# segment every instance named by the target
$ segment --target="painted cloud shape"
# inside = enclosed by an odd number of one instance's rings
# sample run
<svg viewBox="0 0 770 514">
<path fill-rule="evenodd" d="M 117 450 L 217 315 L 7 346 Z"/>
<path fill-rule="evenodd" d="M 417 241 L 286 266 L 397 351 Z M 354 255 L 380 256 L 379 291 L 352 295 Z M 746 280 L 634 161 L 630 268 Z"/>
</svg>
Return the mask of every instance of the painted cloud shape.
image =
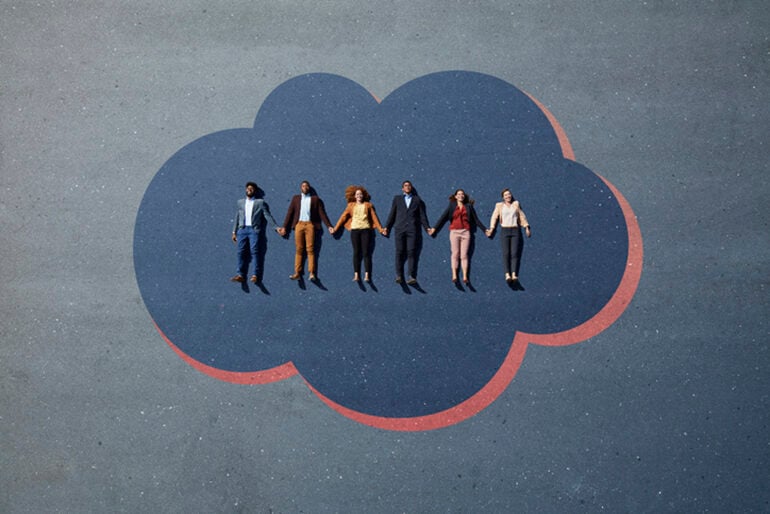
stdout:
<svg viewBox="0 0 770 514">
<path fill-rule="evenodd" d="M 555 120 L 534 100 L 507 82 L 477 72 L 441 72 L 414 79 L 380 101 L 352 80 L 329 74 L 307 74 L 282 83 L 265 99 L 251 128 L 225 130 L 206 135 L 183 147 L 163 165 L 147 188 L 136 218 L 134 246 L 135 271 L 142 297 L 159 331 L 176 352 L 196 368 L 218 378 L 241 383 L 264 383 L 300 374 L 317 395 L 336 410 L 363 423 L 390 429 L 419 430 L 449 425 L 473 415 L 497 398 L 514 376 L 528 344 L 559 345 L 585 340 L 610 325 L 621 313 L 635 292 L 641 271 L 641 235 L 629 205 L 607 181 L 573 160 L 569 144 Z M 381 217 L 385 218 L 403 179 L 412 180 L 426 204 L 430 221 L 437 219 L 455 188 L 462 188 L 476 200 L 476 209 L 486 224 L 503 188 L 509 187 L 520 201 L 533 227 L 533 237 L 525 243 L 521 274 L 524 291 L 512 291 L 503 283 L 499 243 L 477 235 L 472 267 L 474 291 L 458 292 L 449 280 L 447 228 L 436 239 L 425 238 L 420 265 L 421 290 L 407 294 L 393 282 L 393 242 L 378 236 L 374 257 L 375 289 L 361 290 L 351 282 L 350 243 L 324 235 L 318 267 L 323 286 L 301 288 L 288 279 L 295 246 L 272 233 L 268 238 L 264 290 L 243 290 L 226 279 L 235 272 L 235 249 L 229 239 L 235 204 L 248 180 L 258 181 L 279 224 L 302 180 L 309 180 L 324 200 L 333 222 L 346 206 L 342 195 L 347 184 L 365 184 Z"/>
</svg>

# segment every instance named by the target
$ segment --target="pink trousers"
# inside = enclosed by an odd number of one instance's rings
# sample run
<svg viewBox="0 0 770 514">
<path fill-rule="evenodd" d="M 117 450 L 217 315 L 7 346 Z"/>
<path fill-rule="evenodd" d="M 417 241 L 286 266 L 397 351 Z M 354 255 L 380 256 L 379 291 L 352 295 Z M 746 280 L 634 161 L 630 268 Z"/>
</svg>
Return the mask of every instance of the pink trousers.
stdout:
<svg viewBox="0 0 770 514">
<path fill-rule="evenodd" d="M 461 229 L 459 230 L 450 230 L 449 235 L 451 251 L 451 267 L 456 270 L 461 262 L 464 269 L 467 269 L 468 265 L 468 254 L 471 237 L 470 231 L 467 229 Z"/>
</svg>

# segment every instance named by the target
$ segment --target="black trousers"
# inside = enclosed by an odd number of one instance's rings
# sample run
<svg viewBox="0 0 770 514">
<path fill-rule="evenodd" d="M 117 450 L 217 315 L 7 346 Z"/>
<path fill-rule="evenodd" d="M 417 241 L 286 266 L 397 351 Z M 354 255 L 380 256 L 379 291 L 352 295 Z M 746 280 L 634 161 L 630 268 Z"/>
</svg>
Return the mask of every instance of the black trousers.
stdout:
<svg viewBox="0 0 770 514">
<path fill-rule="evenodd" d="M 422 240 L 420 231 L 417 229 L 413 231 L 404 231 L 395 233 L 395 269 L 397 277 L 403 277 L 404 265 L 408 260 L 408 269 L 410 277 L 417 278 L 417 272 Z"/>
<path fill-rule="evenodd" d="M 502 227 L 500 234 L 502 253 L 503 265 L 505 273 L 515 273 L 518 277 L 521 256 L 523 248 L 523 240 L 520 227 L 510 228 Z"/>
<path fill-rule="evenodd" d="M 373 229 L 354 229 L 350 231 L 350 237 L 353 250 L 353 264 L 354 272 L 360 274 L 361 268 L 361 262 L 363 259 L 364 267 L 366 273 L 372 274 L 372 243 Z"/>
</svg>

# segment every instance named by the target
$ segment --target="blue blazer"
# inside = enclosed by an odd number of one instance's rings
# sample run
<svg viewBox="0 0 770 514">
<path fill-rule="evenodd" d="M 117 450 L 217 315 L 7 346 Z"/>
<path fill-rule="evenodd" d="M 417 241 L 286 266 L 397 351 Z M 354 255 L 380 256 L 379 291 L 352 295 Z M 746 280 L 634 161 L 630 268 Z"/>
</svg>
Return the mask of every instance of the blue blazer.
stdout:
<svg viewBox="0 0 770 514">
<path fill-rule="evenodd" d="M 263 199 L 255 199 L 252 214 L 251 226 L 258 230 L 263 230 L 269 219 L 273 226 L 278 226 L 270 211 L 269 206 Z M 245 227 L 245 199 L 238 199 L 237 206 L 237 210 L 234 223 L 233 233 L 236 233 L 239 228 Z"/>
<path fill-rule="evenodd" d="M 385 225 L 389 232 L 395 225 L 395 232 L 402 232 L 406 231 L 419 233 L 420 225 L 427 230 L 430 226 L 427 218 L 425 204 L 418 195 L 412 193 L 412 198 L 409 206 L 407 209 L 404 194 L 394 196 L 389 215 Z"/>
</svg>

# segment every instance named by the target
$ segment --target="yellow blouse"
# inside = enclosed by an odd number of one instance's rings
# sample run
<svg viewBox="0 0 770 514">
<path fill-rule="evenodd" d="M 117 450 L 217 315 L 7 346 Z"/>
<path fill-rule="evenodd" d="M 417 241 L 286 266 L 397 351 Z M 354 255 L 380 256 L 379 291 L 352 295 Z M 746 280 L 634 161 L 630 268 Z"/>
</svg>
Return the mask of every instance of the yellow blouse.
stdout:
<svg viewBox="0 0 770 514">
<path fill-rule="evenodd" d="M 367 212 L 366 206 L 362 203 L 360 204 L 356 203 L 353 208 L 352 217 L 351 229 L 367 229 L 371 228 L 371 226 Z"/>
</svg>

